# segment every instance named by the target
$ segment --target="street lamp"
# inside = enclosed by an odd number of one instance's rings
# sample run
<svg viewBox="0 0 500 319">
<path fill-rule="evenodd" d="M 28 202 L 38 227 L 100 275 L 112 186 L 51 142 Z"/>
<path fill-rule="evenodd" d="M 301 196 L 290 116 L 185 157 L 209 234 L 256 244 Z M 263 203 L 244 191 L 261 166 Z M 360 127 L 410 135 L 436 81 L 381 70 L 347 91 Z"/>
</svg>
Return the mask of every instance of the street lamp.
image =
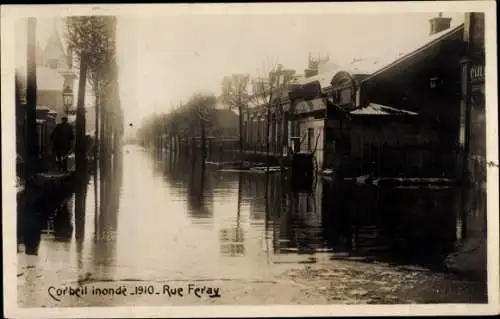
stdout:
<svg viewBox="0 0 500 319">
<path fill-rule="evenodd" d="M 67 115 L 69 112 L 70 107 L 73 105 L 73 92 L 70 86 L 66 86 L 66 87 L 63 91 L 63 101 L 65 113 Z"/>
</svg>

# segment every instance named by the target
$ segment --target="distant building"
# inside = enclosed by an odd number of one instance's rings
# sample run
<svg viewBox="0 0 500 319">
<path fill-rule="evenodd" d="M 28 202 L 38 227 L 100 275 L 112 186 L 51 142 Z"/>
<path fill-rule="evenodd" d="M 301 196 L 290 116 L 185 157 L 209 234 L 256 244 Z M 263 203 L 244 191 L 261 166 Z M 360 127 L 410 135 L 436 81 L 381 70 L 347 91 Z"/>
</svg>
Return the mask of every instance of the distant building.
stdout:
<svg viewBox="0 0 500 319">
<path fill-rule="evenodd" d="M 38 42 L 36 46 L 36 68 L 37 90 L 36 122 L 38 137 L 37 144 L 40 158 L 46 158 L 52 154 L 49 142 L 49 138 L 58 120 L 64 115 L 65 111 L 63 100 L 63 89 L 70 88 L 74 93 L 74 82 L 76 75 L 72 69 L 72 56 L 71 52 L 65 52 L 62 40 L 54 24 L 54 28 L 50 36 L 44 49 L 42 50 Z M 21 159 L 24 154 L 24 139 L 23 137 L 25 125 L 24 116 L 24 109 L 26 105 L 27 68 L 17 68 L 16 73 L 20 89 L 19 92 L 20 101 L 16 108 L 17 138 L 17 152 Z M 74 121 L 74 117 L 68 116 L 70 122 Z"/>
<path fill-rule="evenodd" d="M 283 101 L 288 99 L 288 94 L 289 88 L 294 86 L 297 80 L 296 70 L 290 69 L 286 69 L 278 65 L 275 71 L 271 73 L 265 78 L 257 78 L 251 81 L 252 87 L 252 95 L 243 116 L 243 125 L 244 145 L 245 151 L 255 153 L 262 153 L 267 152 L 266 134 L 267 130 L 267 123 L 269 119 L 269 152 L 272 156 L 276 156 L 282 152 L 285 131 L 285 127 L 278 123 L 282 123 L 281 112 Z M 271 109 L 268 115 L 267 108 L 271 105 Z"/>
<path fill-rule="evenodd" d="M 215 109 L 213 117 L 212 122 L 208 131 L 208 135 L 216 138 L 220 138 L 237 139 L 239 136 L 239 120 L 238 115 L 235 111 L 228 109 Z"/>
</svg>

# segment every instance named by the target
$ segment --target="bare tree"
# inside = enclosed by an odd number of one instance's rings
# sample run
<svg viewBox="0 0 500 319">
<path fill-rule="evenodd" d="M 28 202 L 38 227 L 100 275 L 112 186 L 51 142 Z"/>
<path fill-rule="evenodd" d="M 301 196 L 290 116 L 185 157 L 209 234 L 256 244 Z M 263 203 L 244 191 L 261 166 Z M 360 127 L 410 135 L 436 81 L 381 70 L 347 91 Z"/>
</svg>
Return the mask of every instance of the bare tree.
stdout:
<svg viewBox="0 0 500 319">
<path fill-rule="evenodd" d="M 207 127 L 213 123 L 216 102 L 216 98 L 213 94 L 195 93 L 189 100 L 186 106 L 188 111 L 189 116 L 188 117 L 191 124 L 191 128 L 199 127 L 199 132 L 192 132 L 195 133 L 199 133 L 201 143 L 202 159 L 204 162 L 206 155 L 206 133 Z"/>
<path fill-rule="evenodd" d="M 99 127 L 103 128 L 105 124 L 101 122 L 105 116 L 101 110 L 101 99 L 110 91 L 110 84 L 116 82 L 117 73 L 116 70 L 116 17 L 110 16 L 74 16 L 66 18 L 66 31 L 65 35 L 68 45 L 68 49 L 74 53 L 75 61 L 77 64 L 84 55 L 88 70 L 87 77 L 94 93 L 96 106 L 95 119 L 96 124 L 95 137 L 96 141 L 100 140 L 102 144 L 102 133 L 100 139 L 99 132 Z"/>
<path fill-rule="evenodd" d="M 257 78 L 252 81 L 253 91 L 250 100 L 258 107 L 262 107 L 266 115 L 266 131 L 265 135 L 266 143 L 266 157 L 268 158 L 267 165 L 269 169 L 270 136 L 271 112 L 280 112 L 280 99 L 285 91 L 293 75 L 294 71 L 286 70 L 283 69 L 282 65 L 275 62 L 268 62 L 263 66 L 264 75 Z"/>
<path fill-rule="evenodd" d="M 248 90 L 249 78 L 249 74 L 233 74 L 233 75 L 224 77 L 222 81 L 222 92 L 221 96 L 223 103 L 227 104 L 230 109 L 237 109 L 239 118 L 239 144 L 240 160 L 242 159 L 243 145 L 243 118 L 244 108 L 246 108 L 249 98 Z"/>
</svg>

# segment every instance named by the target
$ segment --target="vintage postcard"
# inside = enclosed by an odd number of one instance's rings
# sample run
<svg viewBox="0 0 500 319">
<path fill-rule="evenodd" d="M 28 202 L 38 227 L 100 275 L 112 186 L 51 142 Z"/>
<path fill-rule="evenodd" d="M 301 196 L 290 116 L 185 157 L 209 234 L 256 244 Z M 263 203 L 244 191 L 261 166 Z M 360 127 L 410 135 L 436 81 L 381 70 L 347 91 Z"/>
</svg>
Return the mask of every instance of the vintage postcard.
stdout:
<svg viewBox="0 0 500 319">
<path fill-rule="evenodd" d="M 496 7 L 494 1 L 234 4 L 13 5 L 1 7 L 3 257 L 5 317 L 241 317 L 383 315 L 479 315 L 499 313 L 499 247 Z"/>
</svg>

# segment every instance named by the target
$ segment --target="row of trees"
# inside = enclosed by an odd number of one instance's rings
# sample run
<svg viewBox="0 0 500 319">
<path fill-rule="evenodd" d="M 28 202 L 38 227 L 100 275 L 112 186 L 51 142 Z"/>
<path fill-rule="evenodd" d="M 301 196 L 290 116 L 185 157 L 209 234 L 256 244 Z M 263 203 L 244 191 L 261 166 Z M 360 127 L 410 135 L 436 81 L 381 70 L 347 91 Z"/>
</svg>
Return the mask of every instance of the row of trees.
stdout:
<svg viewBox="0 0 500 319">
<path fill-rule="evenodd" d="M 243 135 L 243 116 L 247 111 L 250 105 L 259 106 L 265 110 L 267 119 L 266 131 L 267 139 L 266 148 L 269 153 L 270 119 L 271 113 L 280 109 L 280 98 L 287 90 L 288 86 L 293 78 L 294 71 L 284 70 L 280 64 L 275 63 L 267 65 L 263 76 L 251 80 L 249 74 L 235 74 L 222 78 L 220 101 L 230 109 L 236 111 L 239 116 L 239 148 L 241 154 L 244 146 Z M 157 137 L 164 135 L 171 136 L 180 136 L 184 138 L 198 136 L 204 140 L 204 134 L 206 126 L 211 124 L 211 116 L 213 109 L 211 102 L 215 104 L 216 96 L 195 94 L 185 105 L 182 104 L 167 114 L 154 115 L 146 121 L 139 131 L 139 139 L 144 146 L 150 141 L 155 141 Z M 204 108 L 204 116 L 194 110 L 201 106 Z M 196 130 L 197 124 L 201 129 L 201 134 Z"/>
<path fill-rule="evenodd" d="M 139 130 L 139 140 L 143 146 L 154 145 L 164 136 L 168 136 L 171 140 L 175 140 L 179 143 L 192 137 L 200 137 L 203 150 L 208 130 L 214 127 L 214 120 L 215 108 L 217 100 L 214 95 L 205 93 L 196 93 L 190 97 L 186 103 L 181 103 L 169 113 L 156 114 L 149 118 Z"/>
<path fill-rule="evenodd" d="M 108 180 L 114 169 L 115 158 L 120 157 L 120 148 L 123 135 L 123 113 L 120 102 L 119 93 L 118 68 L 116 49 L 116 38 L 117 18 L 112 16 L 86 16 L 78 17 L 74 16 L 66 18 L 66 31 L 65 35 L 69 49 L 73 51 L 80 68 L 76 129 L 77 133 L 77 140 L 83 141 L 85 133 L 85 117 L 84 102 L 86 83 L 90 84 L 95 100 L 95 113 L 94 158 L 94 181 L 99 171 L 100 180 Z M 107 204 L 101 200 L 106 198 L 109 192 L 107 184 L 94 182 L 94 189 L 95 205 L 94 209 L 97 215 L 100 205 Z M 85 163 L 86 143 L 77 143 L 75 149 L 77 172 L 82 172 L 86 167 Z"/>
<path fill-rule="evenodd" d="M 77 112 L 77 140 L 83 141 L 85 132 L 85 114 L 84 107 L 85 87 L 88 82 L 95 98 L 95 134 L 94 138 L 95 160 L 101 167 L 106 168 L 107 163 L 115 149 L 119 147 L 123 132 L 123 114 L 120 103 L 119 94 L 118 71 L 116 52 L 116 35 L 117 19 L 113 16 L 73 16 L 65 19 L 66 28 L 65 37 L 69 48 L 74 54 L 75 62 L 79 64 L 80 79 Z M 76 153 L 85 154 L 85 143 L 77 143 Z"/>
</svg>

